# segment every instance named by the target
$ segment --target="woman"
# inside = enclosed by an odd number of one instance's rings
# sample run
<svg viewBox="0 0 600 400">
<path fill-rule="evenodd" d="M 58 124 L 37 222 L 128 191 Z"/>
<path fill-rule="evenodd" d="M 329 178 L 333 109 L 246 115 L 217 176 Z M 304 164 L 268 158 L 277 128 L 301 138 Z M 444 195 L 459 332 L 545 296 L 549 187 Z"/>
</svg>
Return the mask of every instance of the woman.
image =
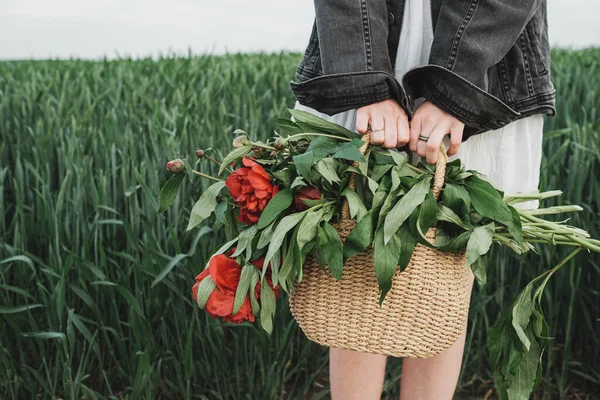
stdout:
<svg viewBox="0 0 600 400">
<path fill-rule="evenodd" d="M 297 99 L 295 107 L 362 133 L 372 128 L 371 144 L 392 148 L 406 146 L 429 163 L 435 163 L 441 142 L 445 142 L 451 160 L 458 157 L 466 168 L 481 171 L 498 188 L 508 193 L 532 191 L 538 187 L 542 147 L 543 114 L 554 115 L 554 89 L 549 76 L 549 52 L 546 23 L 546 3 L 541 1 L 498 1 L 442 2 L 437 0 L 361 1 L 359 9 L 355 2 L 347 0 L 329 1 L 315 0 L 316 16 L 310 43 L 295 75 L 300 83 L 290 82 Z M 452 398 L 459 376 L 466 335 L 466 325 L 462 335 L 448 351 L 430 358 L 404 360 L 401 384 L 401 400 L 436 400 Z M 380 399 L 387 356 L 330 348 L 330 375 L 332 399 Z M 537 200 L 519 206 L 537 209 Z M 474 278 L 469 269 L 471 290 Z"/>
</svg>

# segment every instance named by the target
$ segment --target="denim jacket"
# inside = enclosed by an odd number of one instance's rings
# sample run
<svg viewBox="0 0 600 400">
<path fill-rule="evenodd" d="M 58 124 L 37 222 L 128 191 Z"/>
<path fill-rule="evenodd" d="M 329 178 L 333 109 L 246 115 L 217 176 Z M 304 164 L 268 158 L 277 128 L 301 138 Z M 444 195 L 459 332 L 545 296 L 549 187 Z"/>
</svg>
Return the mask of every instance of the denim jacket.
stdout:
<svg viewBox="0 0 600 400">
<path fill-rule="evenodd" d="M 392 98 L 397 100 L 410 118 L 414 112 L 414 100 L 423 97 L 457 118 L 465 124 L 463 141 L 472 135 L 499 128 L 517 119 L 537 113 L 555 115 L 555 90 L 550 77 L 550 54 L 545 0 L 430 0 L 434 35 L 428 63 L 410 70 L 398 81 L 393 74 L 403 16 L 405 0 L 315 0 L 315 17 L 308 45 L 295 73 L 296 82 L 290 81 L 290 88 L 300 103 L 329 115 Z"/>
</svg>

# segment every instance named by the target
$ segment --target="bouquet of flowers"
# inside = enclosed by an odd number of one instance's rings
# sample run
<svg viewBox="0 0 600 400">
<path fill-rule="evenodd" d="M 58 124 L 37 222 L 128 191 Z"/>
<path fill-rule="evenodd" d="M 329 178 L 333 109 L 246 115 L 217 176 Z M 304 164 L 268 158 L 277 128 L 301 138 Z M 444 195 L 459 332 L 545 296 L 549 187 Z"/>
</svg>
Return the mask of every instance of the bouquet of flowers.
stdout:
<svg viewBox="0 0 600 400">
<path fill-rule="evenodd" d="M 436 166 L 423 163 L 413 166 L 408 152 L 368 145 L 364 154 L 359 150 L 365 143 L 360 134 L 301 110 L 289 109 L 294 119 L 278 118 L 275 134 L 265 142 L 255 140 L 238 128 L 232 151 L 219 161 L 211 149 L 195 151 L 198 158 L 193 167 L 185 158 L 167 162 L 167 168 L 173 175 L 160 191 L 159 213 L 172 206 L 184 178 L 198 176 L 215 181 L 200 196 L 191 211 L 187 231 L 209 219 L 215 230 L 223 230 L 228 241 L 216 250 L 196 277 L 191 293 L 198 306 L 213 317 L 237 324 L 258 319 L 265 332 L 272 332 L 276 301 L 282 290 L 291 294 L 295 283 L 302 281 L 302 269 L 307 256 L 312 256 L 338 280 L 343 274 L 345 261 L 372 246 L 381 305 L 392 285 L 392 278 L 398 268 L 406 269 L 417 243 L 450 253 L 466 252 L 466 262 L 482 285 L 486 279 L 484 259 L 493 242 L 505 246 L 520 254 L 535 249 L 535 243 L 576 246 L 569 258 L 582 250 L 600 251 L 600 241 L 592 239 L 584 230 L 541 218 L 548 215 L 582 210 L 577 205 L 523 210 L 512 207 L 520 202 L 559 196 L 561 191 L 505 195 L 485 180 L 475 171 L 465 171 L 458 159 L 446 165 L 444 188 L 436 201 L 431 188 Z M 489 350 L 501 398 L 529 397 L 540 381 L 540 359 L 548 342 L 548 329 L 540 304 L 542 291 L 550 276 L 568 260 L 564 261 L 530 282 L 489 331 Z M 358 222 L 343 243 L 333 224 L 339 221 L 343 201 L 348 203 L 351 217 Z M 211 176 L 197 170 L 202 161 L 220 164 L 218 177 Z M 424 234 L 432 227 L 436 228 L 435 243 L 429 243 Z M 355 176 L 356 191 L 347 186 L 351 173 Z"/>
</svg>

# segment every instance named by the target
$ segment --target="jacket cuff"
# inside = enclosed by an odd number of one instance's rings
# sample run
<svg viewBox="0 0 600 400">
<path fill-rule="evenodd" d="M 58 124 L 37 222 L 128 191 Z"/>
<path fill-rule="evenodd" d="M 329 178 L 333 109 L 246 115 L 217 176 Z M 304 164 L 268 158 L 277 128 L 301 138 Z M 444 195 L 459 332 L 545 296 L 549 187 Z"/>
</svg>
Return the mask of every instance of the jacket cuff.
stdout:
<svg viewBox="0 0 600 400">
<path fill-rule="evenodd" d="M 464 123 L 463 141 L 473 135 L 500 128 L 523 116 L 498 98 L 485 91 L 454 72 L 439 65 L 429 64 L 424 66 L 414 68 L 408 71 L 402 79 L 403 85 L 406 89 L 408 97 L 411 101 L 416 98 L 423 97 Z"/>
<path fill-rule="evenodd" d="M 412 106 L 409 102 L 406 91 L 394 76 L 384 71 L 365 71 L 361 72 L 337 73 L 323 75 L 300 82 L 290 81 L 290 87 L 299 103 L 331 116 L 340 112 L 358 108 L 388 99 L 395 99 L 407 113 L 410 117 L 412 113 Z"/>
</svg>

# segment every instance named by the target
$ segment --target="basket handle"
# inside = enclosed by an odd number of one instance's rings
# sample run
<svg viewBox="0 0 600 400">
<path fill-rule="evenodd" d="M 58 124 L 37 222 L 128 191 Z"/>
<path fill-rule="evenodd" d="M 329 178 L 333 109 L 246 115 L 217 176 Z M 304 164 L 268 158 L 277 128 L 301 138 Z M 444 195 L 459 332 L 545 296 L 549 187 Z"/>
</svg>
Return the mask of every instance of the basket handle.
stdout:
<svg viewBox="0 0 600 400">
<path fill-rule="evenodd" d="M 432 191 L 436 200 L 437 200 L 444 184 L 447 160 L 446 149 L 443 141 L 440 145 L 438 157 L 436 163 L 436 168 L 433 182 Z M 346 197 L 343 200 L 341 212 L 341 220 L 351 220 L 349 205 Z M 364 156 L 365 153 L 370 141 L 372 131 L 368 130 L 363 136 L 362 138 L 365 142 L 360 149 L 361 154 Z M 355 179 L 355 173 L 350 171 L 349 176 L 348 187 L 354 191 L 356 190 Z M 426 234 L 426 237 L 432 244 L 435 239 L 435 228 L 431 227 Z M 354 160 L 353 166 L 358 167 L 359 163 Z M 340 232 L 340 236 L 349 234 L 344 231 Z"/>
</svg>

